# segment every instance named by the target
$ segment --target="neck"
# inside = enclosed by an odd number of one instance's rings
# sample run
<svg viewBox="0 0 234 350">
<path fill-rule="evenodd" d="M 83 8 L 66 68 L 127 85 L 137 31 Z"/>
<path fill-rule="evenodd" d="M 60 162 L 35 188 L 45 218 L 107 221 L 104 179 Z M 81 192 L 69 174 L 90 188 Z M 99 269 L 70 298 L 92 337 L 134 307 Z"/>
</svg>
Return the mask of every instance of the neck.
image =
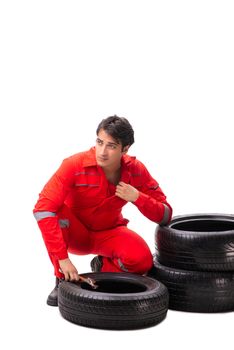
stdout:
<svg viewBox="0 0 234 350">
<path fill-rule="evenodd" d="M 117 185 L 120 179 L 121 169 L 121 167 L 109 169 L 103 169 L 104 172 L 106 177 L 109 182 L 115 185 Z"/>
<path fill-rule="evenodd" d="M 121 168 L 121 163 L 118 164 L 113 166 L 103 168 L 104 173 L 107 175 L 111 175 L 115 174 L 119 172 Z"/>
<path fill-rule="evenodd" d="M 110 176 L 115 174 L 119 172 L 120 172 L 120 167 L 116 168 L 114 168 L 108 169 L 104 168 L 106 169 L 103 168 L 103 170 L 105 174 Z"/>
</svg>

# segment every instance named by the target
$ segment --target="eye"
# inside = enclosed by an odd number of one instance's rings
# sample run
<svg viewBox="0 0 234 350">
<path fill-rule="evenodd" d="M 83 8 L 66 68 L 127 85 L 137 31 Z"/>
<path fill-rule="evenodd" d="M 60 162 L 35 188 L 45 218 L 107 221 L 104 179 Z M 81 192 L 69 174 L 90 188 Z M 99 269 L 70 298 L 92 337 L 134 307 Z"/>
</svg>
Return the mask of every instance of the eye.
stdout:
<svg viewBox="0 0 234 350">
<path fill-rule="evenodd" d="M 108 145 L 108 148 L 112 150 L 116 149 L 116 146 L 114 145 Z"/>
<path fill-rule="evenodd" d="M 96 138 L 96 142 L 98 145 L 102 145 L 103 142 L 101 141 L 103 140 L 97 139 Z"/>
</svg>

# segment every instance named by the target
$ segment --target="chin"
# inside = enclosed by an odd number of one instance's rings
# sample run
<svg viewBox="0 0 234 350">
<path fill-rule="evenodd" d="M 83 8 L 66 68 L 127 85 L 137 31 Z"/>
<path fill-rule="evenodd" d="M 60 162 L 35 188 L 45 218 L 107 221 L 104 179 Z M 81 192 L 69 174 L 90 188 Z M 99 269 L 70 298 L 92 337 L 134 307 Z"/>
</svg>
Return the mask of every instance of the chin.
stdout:
<svg viewBox="0 0 234 350">
<path fill-rule="evenodd" d="M 104 162 L 106 161 L 103 161 L 97 160 L 97 164 L 101 167 L 103 168 L 107 166 L 108 165 Z"/>
</svg>

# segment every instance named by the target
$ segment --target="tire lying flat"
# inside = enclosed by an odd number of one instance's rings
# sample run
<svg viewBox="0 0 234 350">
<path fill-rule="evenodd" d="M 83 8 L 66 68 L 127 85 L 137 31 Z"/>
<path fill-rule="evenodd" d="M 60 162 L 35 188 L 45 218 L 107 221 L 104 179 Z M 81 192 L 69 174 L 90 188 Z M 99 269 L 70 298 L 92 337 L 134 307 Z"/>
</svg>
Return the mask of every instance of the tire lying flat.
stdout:
<svg viewBox="0 0 234 350">
<path fill-rule="evenodd" d="M 155 257 L 154 259 L 154 267 L 150 272 L 150 276 L 160 281 L 167 286 L 169 293 L 169 309 L 192 312 L 212 313 L 228 311 L 234 311 L 234 272 L 202 272 L 181 270 L 164 266 L 159 263 Z"/>
<path fill-rule="evenodd" d="M 155 235 L 155 244 L 157 260 L 162 264 L 166 266 L 181 269 L 199 271 L 234 271 L 234 216 L 222 214 L 194 214 L 174 217 L 168 226 L 158 226 Z"/>
<path fill-rule="evenodd" d="M 81 282 L 72 283 L 63 281 L 59 284 L 58 299 L 58 304 L 61 315 L 67 320 L 80 325 L 89 327 L 105 329 L 132 329 L 143 328 L 155 325 L 161 322 L 166 316 L 168 310 L 169 296 L 167 288 L 161 283 L 155 279 L 138 275 L 127 273 L 100 273 L 90 273 L 82 274 L 83 277 L 89 277 L 95 280 L 98 288 L 95 290 L 85 283 Z"/>
</svg>

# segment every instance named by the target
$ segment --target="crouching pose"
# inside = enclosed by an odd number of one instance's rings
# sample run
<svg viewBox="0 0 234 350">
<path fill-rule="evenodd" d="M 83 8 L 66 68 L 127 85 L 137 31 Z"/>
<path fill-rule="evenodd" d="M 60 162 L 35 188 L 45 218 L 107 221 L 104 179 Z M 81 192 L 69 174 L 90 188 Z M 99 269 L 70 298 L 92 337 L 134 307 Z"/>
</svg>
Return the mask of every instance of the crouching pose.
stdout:
<svg viewBox="0 0 234 350">
<path fill-rule="evenodd" d="M 172 210 L 156 180 L 150 174 L 144 165 L 134 157 L 127 155 L 128 150 L 134 142 L 134 131 L 127 119 L 115 116 L 111 116 L 101 121 L 97 128 L 96 145 L 89 150 L 75 154 L 65 159 L 59 168 L 46 184 L 40 194 L 33 211 L 43 237 L 49 256 L 54 267 L 57 284 L 46 300 L 49 305 L 57 305 L 58 284 L 60 280 L 75 281 L 79 280 L 78 270 L 70 259 L 68 253 L 80 255 L 91 254 L 97 255 L 91 262 L 92 271 L 113 272 L 129 272 L 139 274 L 145 274 L 152 267 L 153 263 L 151 251 L 141 236 L 127 227 L 128 220 L 121 215 L 122 207 L 129 202 L 133 203 L 144 216 L 156 223 L 163 224 L 169 223 L 172 215 Z"/>
</svg>

